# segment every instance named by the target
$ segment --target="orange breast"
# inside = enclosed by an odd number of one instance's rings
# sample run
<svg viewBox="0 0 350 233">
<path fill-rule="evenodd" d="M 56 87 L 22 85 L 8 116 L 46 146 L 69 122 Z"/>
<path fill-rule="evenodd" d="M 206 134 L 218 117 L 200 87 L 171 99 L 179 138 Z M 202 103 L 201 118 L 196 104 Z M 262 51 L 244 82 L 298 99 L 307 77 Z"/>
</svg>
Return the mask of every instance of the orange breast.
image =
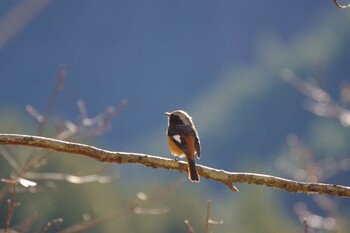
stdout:
<svg viewBox="0 0 350 233">
<path fill-rule="evenodd" d="M 172 139 L 168 137 L 168 142 L 170 150 L 172 154 L 177 156 L 184 157 L 185 155 L 181 149 L 174 143 Z"/>
<path fill-rule="evenodd" d="M 170 150 L 172 154 L 180 157 L 184 157 L 185 155 L 183 151 L 174 143 L 172 139 L 168 137 L 168 142 Z M 192 160 L 197 152 L 195 148 L 195 141 L 193 137 L 188 137 L 190 136 L 186 137 L 186 141 L 188 148 L 189 155 Z"/>
</svg>

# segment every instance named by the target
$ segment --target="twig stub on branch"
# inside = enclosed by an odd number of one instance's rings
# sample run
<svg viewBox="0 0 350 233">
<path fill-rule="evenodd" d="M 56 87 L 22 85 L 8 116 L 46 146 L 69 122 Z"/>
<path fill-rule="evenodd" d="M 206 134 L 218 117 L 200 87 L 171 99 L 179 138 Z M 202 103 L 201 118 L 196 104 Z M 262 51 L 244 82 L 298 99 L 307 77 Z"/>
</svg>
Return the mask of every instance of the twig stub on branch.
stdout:
<svg viewBox="0 0 350 233">
<path fill-rule="evenodd" d="M 161 168 L 171 170 L 176 170 L 182 172 L 187 172 L 187 164 L 183 162 L 179 162 L 166 158 L 156 156 L 137 153 L 113 152 L 105 150 L 95 147 L 83 144 L 64 141 L 48 138 L 28 135 L 8 134 L 0 134 L 0 144 L 7 145 L 18 145 L 38 147 L 72 154 L 78 154 L 89 157 L 102 162 L 109 162 L 123 164 L 140 164 L 154 168 Z M 350 197 L 350 187 L 340 185 L 319 183 L 299 182 L 268 175 L 252 173 L 229 172 L 200 165 L 196 165 L 200 175 L 206 178 L 218 181 L 223 183 L 233 191 L 239 191 L 232 183 L 244 183 L 260 185 L 282 189 L 291 192 L 298 192 L 310 194 L 325 194 L 343 197 Z"/>
</svg>

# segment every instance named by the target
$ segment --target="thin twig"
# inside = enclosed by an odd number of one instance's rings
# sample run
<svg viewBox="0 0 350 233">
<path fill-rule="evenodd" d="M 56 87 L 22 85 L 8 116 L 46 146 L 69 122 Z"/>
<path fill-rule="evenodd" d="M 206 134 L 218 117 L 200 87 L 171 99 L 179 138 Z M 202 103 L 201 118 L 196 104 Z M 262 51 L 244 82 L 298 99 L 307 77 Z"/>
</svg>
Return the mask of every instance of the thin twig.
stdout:
<svg viewBox="0 0 350 233">
<path fill-rule="evenodd" d="M 299 76 L 289 69 L 284 69 L 281 73 L 283 79 L 288 82 L 308 98 L 305 104 L 305 108 L 316 115 L 327 118 L 333 118 L 338 119 L 343 126 L 350 127 L 350 111 L 347 109 L 341 106 L 335 101 L 332 99 L 330 95 L 323 90 L 316 84 L 302 80 Z"/>
<path fill-rule="evenodd" d="M 4 147 L 5 148 L 0 148 L 0 156 L 1 154 L 4 158 L 9 164 L 16 173 L 19 173 L 20 169 L 20 167 L 15 159 L 14 160 L 13 154 L 8 148 Z"/>
<path fill-rule="evenodd" d="M 186 219 L 184 222 L 186 224 L 188 233 L 194 233 L 194 230 L 189 221 L 189 220 Z"/>
<path fill-rule="evenodd" d="M 27 172 L 23 174 L 24 178 L 32 180 L 48 180 L 65 181 L 76 184 L 82 184 L 94 182 L 103 183 L 108 183 L 118 178 L 118 176 L 117 175 L 113 176 L 104 176 L 96 174 L 87 175 L 83 176 L 77 176 L 68 174 L 60 173 L 46 173 L 42 172 L 38 173 L 34 172 Z"/>
<path fill-rule="evenodd" d="M 24 233 L 31 232 L 31 228 L 35 220 L 37 220 L 39 216 L 37 212 L 33 212 L 32 214 L 23 221 L 17 225 L 16 225 L 11 228 L 18 232 Z"/>
<path fill-rule="evenodd" d="M 225 223 L 221 220 L 215 220 L 211 219 L 211 202 L 209 199 L 207 202 L 207 206 L 206 223 L 206 231 L 204 232 L 209 233 L 210 231 L 210 226 L 214 224 L 217 225 Z"/>
<path fill-rule="evenodd" d="M 350 4 L 346 5 L 342 5 L 338 3 L 338 0 L 333 0 L 334 4 L 339 8 L 342 9 L 346 9 L 350 8 Z"/>
<path fill-rule="evenodd" d="M 133 206 L 130 206 L 124 210 L 120 211 L 117 211 L 98 218 L 96 218 L 89 220 L 83 220 L 83 221 L 69 227 L 58 232 L 56 233 L 74 233 L 78 232 L 91 228 L 95 226 L 109 221 L 116 218 L 132 214 L 133 213 L 136 206 L 132 205 Z"/>
<path fill-rule="evenodd" d="M 12 190 L 12 194 L 11 199 L 8 200 L 8 208 L 6 216 L 6 221 L 4 231 L 4 233 L 7 233 L 9 229 L 10 224 L 13 213 L 14 207 L 15 207 L 16 191 L 16 185 L 17 185 L 15 181 L 14 180 L 11 184 L 13 189 Z"/>
<path fill-rule="evenodd" d="M 114 106 L 110 106 L 105 109 L 103 113 L 96 116 L 92 118 L 83 119 L 89 123 L 82 123 L 82 122 L 77 125 L 67 120 L 65 125 L 66 129 L 57 135 L 55 138 L 59 139 L 64 140 L 70 139 L 74 137 L 75 140 L 86 140 L 94 136 L 99 136 L 110 128 L 111 120 L 119 115 L 127 105 L 127 100 L 122 100 L 118 105 Z M 34 147 L 30 153 L 25 163 L 24 167 L 18 170 L 16 176 L 20 177 L 26 172 L 41 165 L 42 161 L 46 159 L 53 151 L 47 151 L 43 154 L 32 160 L 33 152 L 36 151 Z M 64 75 L 65 74 L 64 70 L 61 70 L 60 73 L 55 90 L 58 93 L 59 88 L 63 85 Z M 5 184 L 0 190 L 0 201 L 4 198 L 9 189 L 9 184 Z M 44 116 L 37 113 L 33 110 L 27 111 L 35 118 L 40 122 L 43 121 Z M 77 133 L 81 133 L 79 137 L 77 137 Z M 82 114 L 82 120 L 84 117 Z M 36 116 L 39 114 L 41 116 Z"/>
<path fill-rule="evenodd" d="M 45 110 L 43 117 L 43 119 L 40 123 L 39 121 L 39 126 L 37 131 L 37 135 L 42 135 L 43 133 L 43 131 L 46 125 L 46 123 L 51 112 L 55 103 L 59 93 L 62 89 L 64 84 L 64 82 L 66 75 L 66 71 L 64 65 L 61 65 L 60 67 L 56 85 L 54 90 L 46 107 Z"/>
<path fill-rule="evenodd" d="M 73 154 L 77 154 L 89 157 L 101 162 L 106 162 L 122 164 L 141 164 L 148 167 L 157 168 L 187 172 L 187 164 L 184 162 L 179 162 L 165 158 L 156 156 L 137 153 L 117 152 L 112 152 L 95 147 L 83 144 L 63 141 L 42 137 L 26 135 L 10 134 L 0 134 L 0 144 L 30 146 L 48 149 Z M 343 197 L 350 197 L 350 187 L 341 185 L 307 182 L 300 182 L 273 176 L 262 174 L 238 172 L 229 172 L 200 165 L 197 165 L 197 169 L 200 175 L 206 178 L 214 180 L 223 183 L 233 191 L 238 191 L 237 188 L 233 186 L 233 183 L 244 183 L 260 185 L 282 189 L 291 192 L 298 192 L 310 194 L 325 194 Z"/>
<path fill-rule="evenodd" d="M 55 87 L 53 93 L 52 93 L 49 101 L 45 109 L 44 115 L 41 115 L 35 108 L 30 105 L 29 104 L 26 108 L 29 114 L 30 114 L 38 121 L 39 125 L 36 132 L 36 135 L 43 135 L 44 130 L 46 126 L 47 121 L 51 113 L 59 93 L 63 88 L 64 83 L 66 75 L 66 71 L 64 65 L 60 65 L 59 71 Z M 27 171 L 28 167 L 30 167 L 34 164 L 30 162 L 34 154 L 35 150 L 31 150 L 24 164 L 25 164 L 20 173 L 24 172 L 22 171 Z"/>
<path fill-rule="evenodd" d="M 206 222 L 206 231 L 204 232 L 209 233 L 209 224 L 210 226 L 209 222 L 211 213 L 211 202 L 209 199 L 207 202 L 207 207 Z"/>
<path fill-rule="evenodd" d="M 168 213 L 169 209 L 165 207 L 161 208 L 143 208 L 139 207 L 137 203 L 132 203 L 125 209 L 120 211 L 116 211 L 106 215 L 100 217 L 94 218 L 88 220 L 84 220 L 74 225 L 62 230 L 56 233 L 74 233 L 82 231 L 96 226 L 120 217 L 132 214 L 151 215 L 159 215 L 163 214 Z"/>
<path fill-rule="evenodd" d="M 53 219 L 53 220 L 47 223 L 41 232 L 41 233 L 45 233 L 49 232 L 50 229 L 54 226 L 56 226 L 56 228 L 60 228 L 61 224 L 62 226 L 63 220 L 62 218 L 56 218 L 58 219 Z"/>
</svg>

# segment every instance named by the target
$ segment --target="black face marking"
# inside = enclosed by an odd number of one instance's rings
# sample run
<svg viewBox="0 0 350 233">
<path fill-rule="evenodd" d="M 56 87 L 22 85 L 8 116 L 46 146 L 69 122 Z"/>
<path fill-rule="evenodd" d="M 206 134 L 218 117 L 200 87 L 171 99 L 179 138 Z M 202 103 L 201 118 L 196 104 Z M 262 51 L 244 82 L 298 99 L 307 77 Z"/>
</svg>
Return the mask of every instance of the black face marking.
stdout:
<svg viewBox="0 0 350 233">
<path fill-rule="evenodd" d="M 170 120 L 170 124 L 175 125 L 183 125 L 184 123 L 180 118 L 179 116 L 172 114 L 171 113 L 169 120 Z"/>
<path fill-rule="evenodd" d="M 168 136 L 172 136 L 177 135 L 187 136 L 191 135 L 195 136 L 195 133 L 192 127 L 188 125 L 181 124 L 179 125 L 175 125 L 171 123 L 168 128 L 167 133 Z"/>
</svg>

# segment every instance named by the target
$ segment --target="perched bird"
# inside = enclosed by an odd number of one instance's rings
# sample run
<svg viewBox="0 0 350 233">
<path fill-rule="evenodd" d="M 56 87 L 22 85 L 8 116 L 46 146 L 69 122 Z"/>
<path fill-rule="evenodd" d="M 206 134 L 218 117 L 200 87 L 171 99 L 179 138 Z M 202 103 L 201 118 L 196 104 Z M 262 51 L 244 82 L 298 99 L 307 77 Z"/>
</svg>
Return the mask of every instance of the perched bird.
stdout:
<svg viewBox="0 0 350 233">
<path fill-rule="evenodd" d="M 175 161 L 179 157 L 185 157 L 187 161 L 188 165 L 188 173 L 189 179 L 193 182 L 199 182 L 199 176 L 196 168 L 195 161 L 195 155 L 200 158 L 201 151 L 200 140 L 198 134 L 191 117 L 185 111 L 181 110 L 174 110 L 176 111 L 164 113 L 168 116 L 168 128 L 166 133 L 170 150 L 173 155 L 176 156 Z"/>
</svg>

